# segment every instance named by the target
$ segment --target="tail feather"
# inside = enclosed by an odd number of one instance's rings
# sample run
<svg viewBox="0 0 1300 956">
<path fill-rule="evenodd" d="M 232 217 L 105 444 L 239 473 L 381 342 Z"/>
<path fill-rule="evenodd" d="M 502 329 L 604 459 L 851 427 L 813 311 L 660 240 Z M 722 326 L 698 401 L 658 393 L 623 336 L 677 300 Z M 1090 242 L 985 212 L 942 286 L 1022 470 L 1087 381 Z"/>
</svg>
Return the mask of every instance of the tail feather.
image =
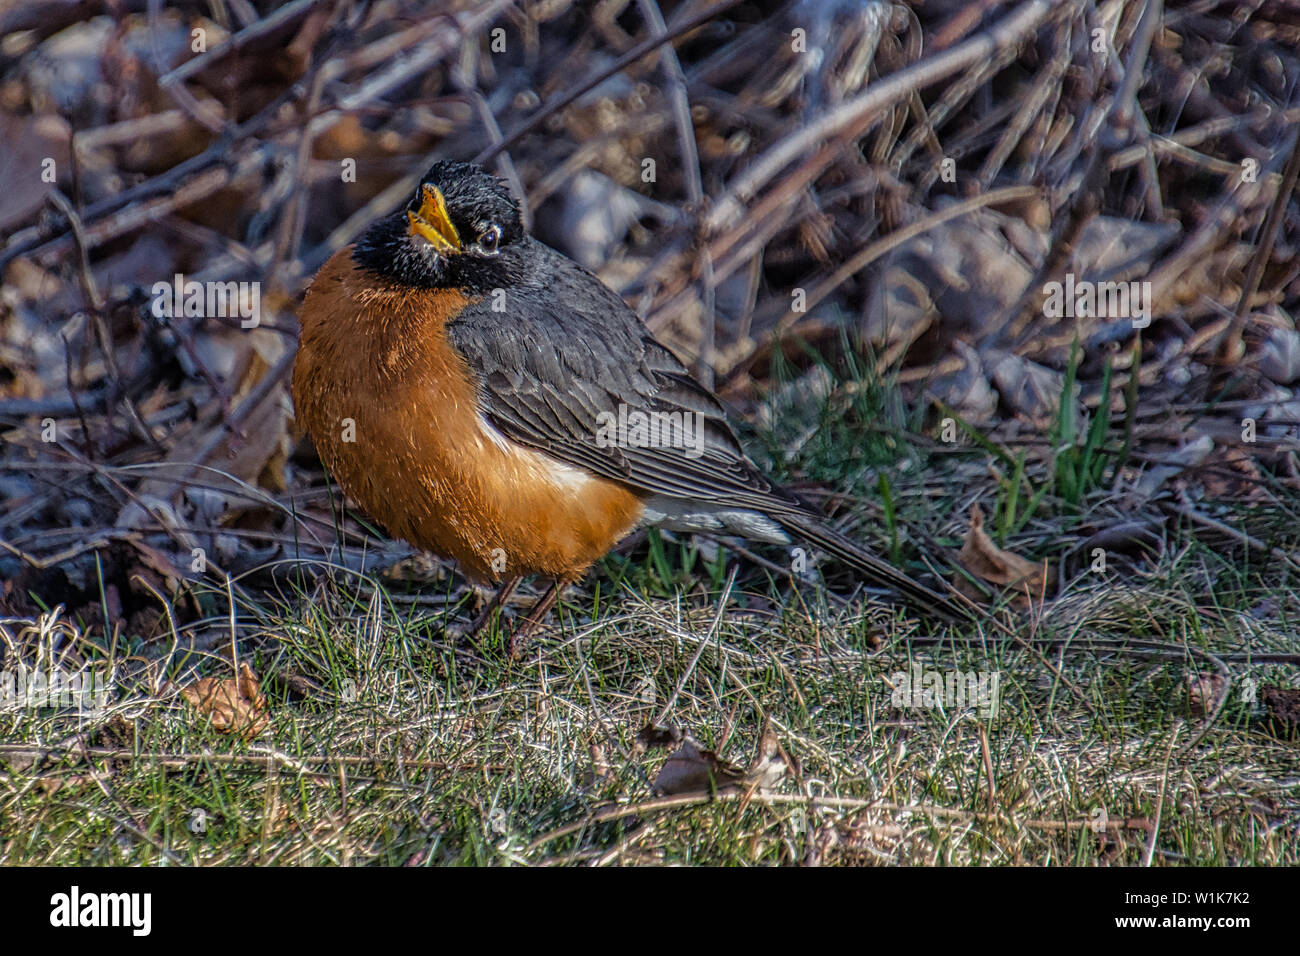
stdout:
<svg viewBox="0 0 1300 956">
<path fill-rule="evenodd" d="M 966 623 L 972 616 L 962 607 L 872 554 L 848 538 L 831 529 L 821 520 L 813 516 L 794 513 L 771 515 L 788 532 L 824 550 L 854 569 L 866 580 L 890 588 L 902 597 L 919 612 L 928 617 L 936 617 L 951 623 Z"/>
</svg>

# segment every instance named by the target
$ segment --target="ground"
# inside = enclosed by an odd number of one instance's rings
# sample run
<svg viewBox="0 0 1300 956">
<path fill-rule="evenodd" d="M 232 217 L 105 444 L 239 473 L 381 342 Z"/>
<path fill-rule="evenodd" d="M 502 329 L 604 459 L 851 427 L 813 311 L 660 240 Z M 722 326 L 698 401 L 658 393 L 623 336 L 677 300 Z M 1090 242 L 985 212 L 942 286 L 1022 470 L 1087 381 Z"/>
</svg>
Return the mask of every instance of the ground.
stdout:
<svg viewBox="0 0 1300 956">
<path fill-rule="evenodd" d="M 1300 664 L 1295 587 L 1300 564 L 1300 199 L 1299 19 L 1291 4 L 1223 2 L 690 0 L 86 4 L 33 0 L 0 9 L 0 287 L 0 864 L 562 864 L 569 863 L 1231 865 L 1300 863 Z M 317 269 L 379 217 L 404 207 L 432 162 L 480 161 L 522 198 L 529 231 L 598 274 L 721 397 L 756 463 L 821 507 L 838 529 L 932 586 L 970 596 L 978 618 L 949 627 L 867 589 L 823 555 L 703 537 L 635 533 L 565 594 L 549 624 L 514 656 L 500 628 L 475 646 L 462 633 L 483 599 L 454 567 L 391 539 L 338 491 L 295 417 L 288 391 L 304 291 Z M 37 682 L 89 677 L 88 713 Z"/>
</svg>

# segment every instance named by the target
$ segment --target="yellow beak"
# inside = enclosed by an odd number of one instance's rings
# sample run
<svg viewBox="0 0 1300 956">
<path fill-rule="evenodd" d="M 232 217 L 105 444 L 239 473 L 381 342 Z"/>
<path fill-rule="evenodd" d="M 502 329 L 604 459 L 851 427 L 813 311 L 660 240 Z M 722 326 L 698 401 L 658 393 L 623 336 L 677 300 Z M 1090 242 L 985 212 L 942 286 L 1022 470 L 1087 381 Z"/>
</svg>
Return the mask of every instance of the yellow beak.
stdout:
<svg viewBox="0 0 1300 956">
<path fill-rule="evenodd" d="M 412 212 L 408 210 L 409 234 L 414 235 L 418 234 L 431 243 L 438 253 L 459 253 L 463 248 L 457 231 L 449 219 L 443 195 L 436 187 L 426 184 L 422 188 L 421 206 L 418 212 Z"/>
</svg>

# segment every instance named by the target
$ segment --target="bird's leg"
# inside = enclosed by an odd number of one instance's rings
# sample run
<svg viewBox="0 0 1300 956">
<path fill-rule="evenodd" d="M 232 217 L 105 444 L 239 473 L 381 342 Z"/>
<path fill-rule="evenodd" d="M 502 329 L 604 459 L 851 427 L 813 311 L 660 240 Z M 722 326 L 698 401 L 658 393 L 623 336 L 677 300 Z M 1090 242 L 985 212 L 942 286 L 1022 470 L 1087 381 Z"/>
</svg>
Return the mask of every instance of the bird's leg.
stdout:
<svg viewBox="0 0 1300 956">
<path fill-rule="evenodd" d="M 571 582 L 564 578 L 557 578 L 548 589 L 537 601 L 522 620 L 516 625 L 511 634 L 508 647 L 509 656 L 514 660 L 519 657 L 528 639 L 554 607 L 561 593 Z"/>
<path fill-rule="evenodd" d="M 467 636 L 472 641 L 476 640 L 480 633 L 489 627 L 497 611 L 502 608 L 506 601 L 522 581 L 522 575 L 516 575 L 505 580 L 474 621 L 471 626 Z"/>
</svg>

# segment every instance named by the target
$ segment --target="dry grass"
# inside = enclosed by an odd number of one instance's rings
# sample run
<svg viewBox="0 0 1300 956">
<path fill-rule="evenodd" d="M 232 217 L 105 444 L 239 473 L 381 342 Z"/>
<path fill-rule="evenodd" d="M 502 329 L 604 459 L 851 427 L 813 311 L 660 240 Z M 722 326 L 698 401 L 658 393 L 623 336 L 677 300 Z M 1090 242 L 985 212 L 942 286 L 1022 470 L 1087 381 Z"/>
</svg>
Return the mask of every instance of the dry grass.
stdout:
<svg viewBox="0 0 1300 956">
<path fill-rule="evenodd" d="M 104 649 L 69 624 L 48 646 L 116 674 L 114 703 L 92 719 L 29 709 L 0 713 L 0 863 L 27 863 L 359 864 L 764 863 L 881 864 L 1296 864 L 1298 809 L 1294 746 L 1242 691 L 1245 675 L 1267 684 L 1288 671 L 1267 656 L 1288 651 L 1290 636 L 1255 620 L 1242 603 L 1261 592 L 1212 551 L 1189 541 L 1176 566 L 1157 568 L 1143 589 L 1077 593 L 1007 638 L 994 627 L 938 634 L 872 603 L 831 601 L 829 591 L 749 572 L 728 586 L 725 561 L 686 543 L 610 559 L 588 587 L 569 592 L 558 618 L 520 661 L 511 663 L 498 642 L 471 652 L 447 631 L 456 611 L 425 592 L 339 572 L 280 599 L 242 589 L 198 593 L 210 615 L 179 630 L 167 659 L 124 635 Z M 792 760 L 784 780 L 763 791 L 657 795 L 652 786 L 672 747 L 644 746 L 637 737 L 648 724 L 684 729 L 729 762 L 747 765 L 766 720 Z M 232 620 L 241 659 L 253 663 L 270 701 L 270 726 L 248 742 L 214 732 L 174 691 L 186 672 L 229 674 Z M 892 687 L 913 664 L 942 675 L 974 671 L 999 675 L 999 707 L 895 706 Z M 1235 679 L 1219 711 L 1207 714 L 1188 701 L 1188 673 L 1212 673 L 1206 654 L 1226 663 Z M 35 661 L 41 635 L 18 636 L 11 621 L 7 633 Z M 1191 593 L 1199 574 L 1220 583 L 1215 595 Z"/>
<path fill-rule="evenodd" d="M 0 129 L 15 145 L 0 206 L 0 495 L 0 664 L 104 672 L 114 687 L 108 711 L 91 716 L 0 702 L 0 863 L 854 863 L 1297 864 L 1295 741 L 1255 691 L 1295 685 L 1300 351 L 1294 82 L 1300 26 L 1288 4 L 1168 2 L 1156 21 L 1137 0 L 960 4 L 696 2 L 288 5 L 281 19 L 165 3 L 73 23 L 79 5 L 37 0 L 0 11 Z M 977 504 L 997 545 L 1049 567 L 1045 598 L 958 632 L 934 632 L 863 599 L 844 578 L 795 580 L 784 556 L 701 539 L 635 538 L 601 564 L 521 662 L 455 639 L 475 597 L 454 569 L 412 553 L 345 508 L 295 426 L 285 391 L 301 293 L 316 268 L 376 217 L 400 205 L 434 157 L 488 161 L 526 199 L 534 233 L 586 261 L 727 399 L 756 460 L 904 567 L 951 569 Z M 766 790 L 656 795 L 654 784 L 672 749 L 638 743 L 647 723 L 685 730 L 730 763 L 747 766 L 768 722 L 790 760 L 786 776 Z M 198 675 L 229 677 L 237 657 L 253 666 L 269 702 L 270 726 L 249 741 L 216 732 L 177 693 Z M 1152 282 L 1152 324 L 1047 316 L 1042 285 L 1069 272 Z M 263 322 L 250 331 L 228 316 L 153 316 L 148 290 L 173 276 L 260 282 Z M 927 672 L 998 674 L 1000 708 L 895 707 L 890 682 L 915 662 Z M 207 31 L 209 54 L 187 51 L 191 29 Z M 46 156 L 57 158 L 56 183 L 39 177 Z"/>
</svg>

